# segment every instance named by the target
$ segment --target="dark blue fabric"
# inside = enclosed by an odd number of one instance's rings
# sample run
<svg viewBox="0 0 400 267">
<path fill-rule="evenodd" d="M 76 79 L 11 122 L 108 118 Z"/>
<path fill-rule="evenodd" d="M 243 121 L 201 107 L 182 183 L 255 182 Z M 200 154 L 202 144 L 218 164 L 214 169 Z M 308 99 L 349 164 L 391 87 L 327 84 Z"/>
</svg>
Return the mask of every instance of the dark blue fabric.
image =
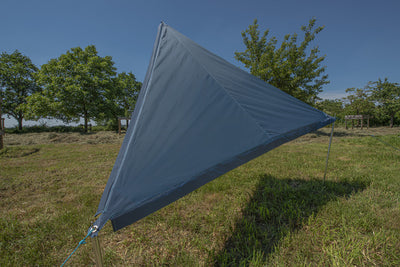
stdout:
<svg viewBox="0 0 400 267">
<path fill-rule="evenodd" d="M 331 123 L 334 119 L 227 62 L 203 48 L 167 25 L 161 23 L 158 33 L 149 67 L 132 120 L 104 192 L 97 211 L 100 215 L 95 224 L 101 229 L 110 218 L 115 231 L 132 223 L 165 206 L 232 169 L 286 142 Z"/>
</svg>

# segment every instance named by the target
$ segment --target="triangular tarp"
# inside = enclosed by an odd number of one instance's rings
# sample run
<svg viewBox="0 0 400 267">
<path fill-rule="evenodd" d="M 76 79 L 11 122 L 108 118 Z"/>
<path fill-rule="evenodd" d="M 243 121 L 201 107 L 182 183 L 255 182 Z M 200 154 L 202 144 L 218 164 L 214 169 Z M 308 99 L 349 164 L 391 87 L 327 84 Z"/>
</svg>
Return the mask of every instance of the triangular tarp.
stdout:
<svg viewBox="0 0 400 267">
<path fill-rule="evenodd" d="M 164 23 L 160 24 L 151 60 L 130 125 L 100 202 L 96 215 L 101 214 L 95 223 L 100 230 L 108 220 L 112 221 L 114 231 L 124 227 L 165 206 L 232 169 L 282 144 L 333 122 L 333 118 L 253 76 L 208 51 Z"/>
</svg>

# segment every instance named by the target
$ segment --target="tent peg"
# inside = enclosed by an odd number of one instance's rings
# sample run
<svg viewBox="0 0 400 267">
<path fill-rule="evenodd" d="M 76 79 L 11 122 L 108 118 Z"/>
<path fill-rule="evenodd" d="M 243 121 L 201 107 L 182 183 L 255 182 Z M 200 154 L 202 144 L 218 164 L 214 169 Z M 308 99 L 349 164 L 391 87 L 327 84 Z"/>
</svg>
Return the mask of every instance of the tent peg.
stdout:
<svg viewBox="0 0 400 267">
<path fill-rule="evenodd" d="M 93 249 L 95 255 L 95 259 L 96 265 L 98 267 L 103 267 L 103 258 L 102 251 L 100 243 L 100 240 L 98 235 L 94 235 L 96 236 L 92 237 Z M 93 233 L 97 231 L 97 226 L 94 226 L 92 227 L 96 227 Z"/>
</svg>

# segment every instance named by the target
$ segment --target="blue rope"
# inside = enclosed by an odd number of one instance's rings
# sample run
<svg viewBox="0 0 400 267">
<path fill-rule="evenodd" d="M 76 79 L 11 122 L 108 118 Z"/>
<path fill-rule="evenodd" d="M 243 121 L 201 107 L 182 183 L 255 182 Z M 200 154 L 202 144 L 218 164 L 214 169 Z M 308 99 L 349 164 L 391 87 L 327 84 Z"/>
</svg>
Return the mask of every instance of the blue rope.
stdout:
<svg viewBox="0 0 400 267">
<path fill-rule="evenodd" d="M 395 147 L 388 143 L 382 140 L 381 140 L 375 136 L 373 135 L 369 135 L 375 138 L 382 143 L 388 146 L 393 148 L 394 149 L 398 151 L 400 151 L 400 149 Z"/>
<path fill-rule="evenodd" d="M 89 231 L 87 235 L 80 241 L 78 245 L 73 251 L 62 264 L 61 267 L 65 266 L 64 265 L 76 251 L 80 246 L 80 245 L 85 244 L 86 244 L 85 240 L 89 237 L 94 230 L 93 226 Z"/>
</svg>

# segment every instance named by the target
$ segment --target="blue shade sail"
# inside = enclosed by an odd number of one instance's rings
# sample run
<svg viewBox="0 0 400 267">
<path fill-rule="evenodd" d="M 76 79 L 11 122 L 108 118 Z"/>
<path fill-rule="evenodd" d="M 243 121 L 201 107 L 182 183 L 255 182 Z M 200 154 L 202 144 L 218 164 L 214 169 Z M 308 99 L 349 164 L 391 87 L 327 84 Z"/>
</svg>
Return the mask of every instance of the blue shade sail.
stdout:
<svg viewBox="0 0 400 267">
<path fill-rule="evenodd" d="M 203 48 L 166 24 L 160 24 L 149 66 L 132 119 L 116 161 L 102 196 L 96 215 L 100 215 L 95 223 L 100 230 L 109 219 L 115 231 L 124 227 L 156 211 L 225 173 L 282 144 L 333 122 L 335 119 L 276 88 L 242 70 Z"/>
</svg>

